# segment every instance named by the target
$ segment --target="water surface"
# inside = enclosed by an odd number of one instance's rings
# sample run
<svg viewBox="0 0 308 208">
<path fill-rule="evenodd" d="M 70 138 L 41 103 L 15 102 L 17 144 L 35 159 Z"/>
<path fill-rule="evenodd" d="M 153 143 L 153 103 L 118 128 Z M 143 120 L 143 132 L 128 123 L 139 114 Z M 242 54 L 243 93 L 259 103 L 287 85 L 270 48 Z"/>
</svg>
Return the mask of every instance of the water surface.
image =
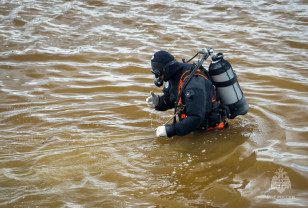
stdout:
<svg viewBox="0 0 308 208">
<path fill-rule="evenodd" d="M 307 155 L 308 121 L 308 55 L 307 2 L 302 0 L 260 1 L 167 1 L 139 1 L 52 0 L 48 1 L 18 0 L 12 1 L 2 0 L 0 4 L 0 100 L 0 206 L 5 207 L 255 207 L 304 207 L 308 205 L 307 182 L 308 176 Z M 162 92 L 153 85 L 154 78 L 150 71 L 150 59 L 156 50 L 167 50 L 179 60 L 188 59 L 201 49 L 213 47 L 216 52 L 223 52 L 236 71 L 242 88 L 250 106 L 249 114 L 230 121 L 230 128 L 220 131 L 192 133 L 184 137 L 164 138 L 155 138 L 155 128 L 167 121 L 173 112 L 156 112 L 148 108 L 145 101 L 150 91 Z M 279 169 L 283 172 L 282 184 L 290 183 L 291 187 L 280 193 L 272 183 L 274 176 L 278 177 Z"/>
</svg>

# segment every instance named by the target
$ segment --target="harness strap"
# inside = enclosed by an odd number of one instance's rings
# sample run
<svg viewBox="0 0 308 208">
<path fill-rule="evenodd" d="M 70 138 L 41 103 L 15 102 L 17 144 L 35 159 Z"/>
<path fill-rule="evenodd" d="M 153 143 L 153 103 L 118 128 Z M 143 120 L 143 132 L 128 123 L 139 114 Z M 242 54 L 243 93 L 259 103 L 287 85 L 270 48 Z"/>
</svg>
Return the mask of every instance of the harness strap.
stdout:
<svg viewBox="0 0 308 208">
<path fill-rule="evenodd" d="M 183 86 L 185 81 L 190 75 L 191 70 L 188 70 L 184 72 L 181 77 L 180 80 L 178 88 L 178 95 L 179 95 L 181 90 Z M 207 81 L 208 79 L 205 75 L 201 74 L 201 69 L 198 69 L 196 73 L 195 72 L 194 76 L 200 76 L 206 79 Z M 181 101 L 181 97 L 180 96 L 179 103 L 183 103 Z"/>
<path fill-rule="evenodd" d="M 208 121 L 205 121 L 204 125 L 206 130 L 222 129 L 226 127 L 228 124 L 224 121 L 222 121 L 214 126 L 208 127 Z M 184 72 L 181 77 L 180 80 L 178 88 L 178 95 L 179 95 L 184 83 L 186 79 L 190 76 L 191 70 L 188 70 Z M 181 97 L 180 98 L 178 104 L 179 104 L 179 108 L 180 112 L 179 111 L 179 116 L 182 120 L 186 118 L 187 116 L 183 111 L 185 110 L 185 106 L 183 105 Z M 212 111 L 218 108 L 219 106 L 216 95 L 216 89 L 214 86 L 214 90 L 212 98 L 212 105 L 211 107 Z M 194 75 L 195 76 L 200 76 L 207 80 L 208 80 L 208 78 L 204 73 L 203 75 L 201 69 L 198 69 Z M 203 126 L 202 128 L 204 128 Z"/>
<path fill-rule="evenodd" d="M 197 54 L 202 54 L 202 58 L 197 63 L 197 65 L 194 64 L 193 67 L 191 74 L 190 74 L 185 83 L 183 83 L 183 85 L 180 91 L 176 100 L 175 105 L 174 115 L 176 115 L 176 111 L 178 106 L 179 100 L 185 88 L 190 81 L 195 72 L 201 67 L 202 69 L 202 63 L 209 57 L 210 53 L 212 53 L 213 50 L 207 51 L 209 50 L 203 49 Z M 174 116 L 173 124 L 174 123 L 175 125 L 176 121 L 176 116 Z"/>
<path fill-rule="evenodd" d="M 189 77 L 192 70 L 191 69 L 186 71 L 185 71 L 182 75 L 180 79 L 180 80 L 178 88 L 178 95 L 179 95 L 186 79 Z M 197 69 L 196 73 L 194 73 L 194 76 L 200 76 L 206 79 L 207 80 L 209 79 L 203 74 L 202 73 L 201 69 Z M 180 115 L 181 119 L 182 119 L 186 118 L 186 114 L 185 113 L 181 113 Z M 180 96 L 178 104 L 182 104 L 182 100 Z M 216 99 L 216 97 L 214 98 L 214 97 L 213 95 L 212 102 L 215 98 L 214 102 Z M 184 108 L 183 109 L 184 111 Z"/>
</svg>

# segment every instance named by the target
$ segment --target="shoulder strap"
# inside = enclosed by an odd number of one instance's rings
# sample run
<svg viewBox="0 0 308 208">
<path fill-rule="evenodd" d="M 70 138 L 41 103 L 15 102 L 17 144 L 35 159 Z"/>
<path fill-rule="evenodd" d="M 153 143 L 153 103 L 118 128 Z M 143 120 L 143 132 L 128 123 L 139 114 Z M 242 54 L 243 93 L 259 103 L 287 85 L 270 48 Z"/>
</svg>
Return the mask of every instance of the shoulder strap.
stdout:
<svg viewBox="0 0 308 208">
<path fill-rule="evenodd" d="M 191 74 L 192 69 L 185 71 L 182 75 L 180 79 L 179 85 L 178 88 L 178 95 L 179 95 L 181 90 L 183 87 L 185 81 Z M 208 78 L 206 74 L 204 73 L 202 69 L 198 69 L 194 74 L 194 76 L 200 76 L 206 79 L 207 81 L 208 79 Z"/>
<path fill-rule="evenodd" d="M 190 74 L 186 79 L 186 80 L 183 84 L 182 89 L 181 87 L 179 94 L 178 92 L 178 96 L 175 104 L 174 116 L 174 120 L 173 123 L 176 123 L 175 114 L 176 116 L 176 111 L 179 101 L 180 98 L 184 89 L 191 79 L 194 73 L 200 68 L 202 64 L 209 56 L 209 52 L 204 50 L 202 50 L 202 53 L 203 55 L 200 61 L 198 61 L 197 65 L 194 65 L 194 66 L 191 73 Z"/>
<path fill-rule="evenodd" d="M 178 103 L 182 103 L 182 99 L 180 93 L 181 95 L 181 91 L 184 85 L 186 79 L 191 76 L 191 73 L 192 69 L 185 71 L 181 76 L 178 87 L 178 94 L 179 98 Z M 207 80 L 208 80 L 207 76 L 206 75 L 203 71 L 202 69 L 198 69 L 194 74 L 193 76 L 200 76 Z"/>
</svg>

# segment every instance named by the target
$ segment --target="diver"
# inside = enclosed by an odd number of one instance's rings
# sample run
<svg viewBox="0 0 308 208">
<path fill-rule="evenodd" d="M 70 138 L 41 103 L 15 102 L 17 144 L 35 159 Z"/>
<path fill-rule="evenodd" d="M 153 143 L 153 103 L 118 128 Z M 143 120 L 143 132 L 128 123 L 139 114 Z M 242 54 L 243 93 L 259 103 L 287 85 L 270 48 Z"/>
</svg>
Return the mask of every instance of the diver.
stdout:
<svg viewBox="0 0 308 208">
<path fill-rule="evenodd" d="M 171 137 L 175 135 L 183 136 L 197 129 L 207 129 L 211 127 L 215 127 L 224 128 L 227 124 L 226 120 L 228 112 L 224 112 L 225 115 L 222 114 L 215 117 L 215 121 L 209 119 L 213 107 L 216 109 L 218 114 L 218 103 L 212 102 L 214 94 L 214 88 L 204 68 L 201 67 L 191 80 L 184 90 L 180 99 L 179 105 L 181 109 L 177 112 L 180 122 L 158 127 L 156 131 L 156 137 L 162 137 L 166 136 Z M 148 105 L 159 111 L 165 111 L 169 109 L 175 108 L 175 103 L 177 99 L 181 86 L 191 71 L 194 65 L 192 64 L 177 62 L 171 54 L 165 51 L 157 51 L 154 55 L 151 61 L 152 69 L 151 71 L 157 79 L 154 84 L 159 87 L 165 83 L 162 96 L 157 95 L 153 92 L 151 92 L 151 96 L 147 98 Z"/>
<path fill-rule="evenodd" d="M 159 111 L 165 111 L 169 109 L 175 108 L 175 116 L 177 113 L 179 120 L 177 124 L 175 118 L 173 124 L 168 124 L 164 126 L 159 126 L 156 130 L 156 137 L 171 137 L 175 135 L 182 136 L 196 130 L 222 129 L 228 126 L 227 117 L 232 119 L 239 115 L 243 115 L 247 113 L 249 107 L 243 94 L 238 84 L 236 76 L 230 64 L 223 57 L 220 52 L 217 56 L 212 55 L 212 62 L 209 69 L 216 69 L 208 72 L 200 63 L 200 67 L 186 62 L 182 63 L 178 62 L 168 51 L 157 51 L 154 55 L 151 61 L 152 71 L 156 78 L 154 82 L 157 87 L 161 87 L 164 83 L 163 95 L 157 95 L 151 91 L 151 96 L 146 99 L 149 106 Z M 213 85 L 211 73 L 219 78 L 220 75 L 224 76 L 224 73 L 234 74 L 231 79 L 221 83 L 215 82 L 218 86 L 217 88 Z M 228 95 L 224 95 L 224 99 L 231 103 L 222 104 L 219 100 L 220 99 L 216 91 L 223 89 L 222 94 L 226 92 Z M 229 96 L 236 95 L 235 98 Z"/>
</svg>

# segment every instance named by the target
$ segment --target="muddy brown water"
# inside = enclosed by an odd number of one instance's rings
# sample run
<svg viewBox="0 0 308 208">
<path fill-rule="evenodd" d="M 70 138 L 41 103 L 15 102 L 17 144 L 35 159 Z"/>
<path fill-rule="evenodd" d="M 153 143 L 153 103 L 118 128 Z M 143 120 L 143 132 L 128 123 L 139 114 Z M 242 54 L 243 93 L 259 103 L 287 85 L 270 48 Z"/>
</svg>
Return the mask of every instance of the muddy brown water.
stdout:
<svg viewBox="0 0 308 208">
<path fill-rule="evenodd" d="M 308 147 L 307 143 L 308 133 L 308 53 L 307 0 L 256 1 L 162 1 L 158 0 L 146 1 L 51 0 L 47 1 L 18 0 L 12 1 L 0 0 L 0 98 L 0 207 L 260 207 L 308 207 Z M 150 59 L 156 50 L 167 50 L 179 60 L 188 59 L 201 49 L 213 47 L 216 52 L 223 52 L 238 74 L 240 84 L 250 106 L 250 113 L 230 121 L 230 127 L 222 131 L 195 132 L 183 137 L 165 138 L 155 138 L 155 128 L 168 120 L 173 111 L 157 112 L 148 108 L 145 101 L 150 91 L 161 92 L 153 85 L 154 78 L 150 71 Z M 209 59 L 204 65 L 209 66 Z"/>
</svg>

